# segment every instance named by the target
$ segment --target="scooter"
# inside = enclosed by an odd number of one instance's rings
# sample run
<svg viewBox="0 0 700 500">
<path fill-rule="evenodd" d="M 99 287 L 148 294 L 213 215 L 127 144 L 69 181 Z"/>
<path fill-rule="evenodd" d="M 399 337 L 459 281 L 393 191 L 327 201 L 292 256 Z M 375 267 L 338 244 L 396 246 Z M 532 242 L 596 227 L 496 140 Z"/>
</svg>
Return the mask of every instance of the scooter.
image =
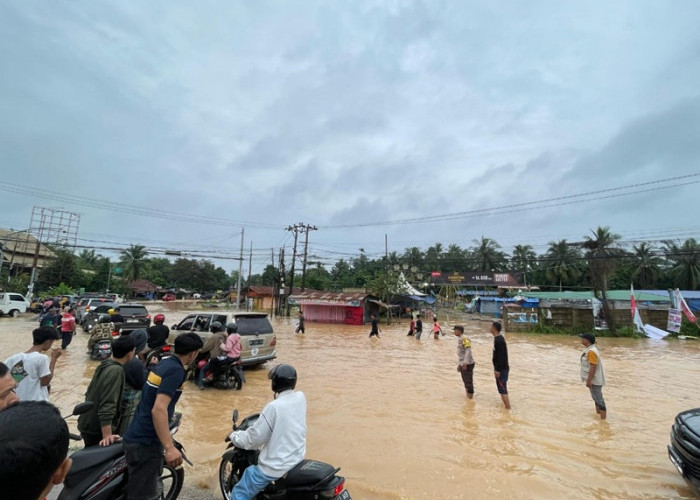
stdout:
<svg viewBox="0 0 700 500">
<path fill-rule="evenodd" d="M 168 358 L 174 354 L 174 345 L 166 344 L 166 345 L 159 347 L 153 349 L 146 354 L 146 366 L 150 366 L 152 364 L 157 363 L 164 359 Z"/>
<path fill-rule="evenodd" d="M 97 360 L 101 361 L 106 359 L 110 357 L 112 352 L 110 340 L 99 340 L 93 344 L 90 355 L 90 360 Z"/>
<path fill-rule="evenodd" d="M 240 359 L 238 361 L 224 365 L 219 368 L 218 375 L 212 379 L 205 377 L 202 383 L 206 386 L 212 386 L 221 389 L 232 389 L 241 390 L 244 382 L 246 382 Z M 199 371 L 203 369 L 208 360 L 204 358 L 197 363 L 197 368 L 191 371 L 191 379 L 197 382 Z M 211 372 L 207 372 L 205 375 L 209 376 Z"/>
<path fill-rule="evenodd" d="M 119 442 L 106 447 L 96 446 L 74 452 L 71 456 L 73 463 L 71 468 L 63 483 L 63 489 L 58 496 L 58 500 L 126 500 L 126 493 L 125 489 L 128 479 L 128 473 L 123 443 Z M 159 500 L 176 500 L 184 483 L 184 471 L 182 467 L 178 468 L 171 467 L 164 460 L 158 482 L 159 490 Z M 170 434 L 174 435 L 178 431 L 181 419 L 181 413 L 175 413 L 170 423 Z M 79 415 L 88 411 L 93 406 L 93 402 L 85 402 L 76 406 L 71 416 Z M 173 439 L 174 445 L 182 454 L 184 462 L 193 465 L 186 456 L 182 445 Z M 82 440 L 79 435 L 70 434 L 70 439 L 78 441 Z"/>
<path fill-rule="evenodd" d="M 339 500 L 351 500 L 351 496 L 345 488 L 345 478 L 336 474 L 341 470 L 326 463 L 313 460 L 303 460 L 281 478 L 274 481 L 264 490 L 256 496 L 256 500 L 306 500 L 316 499 Z M 219 481 L 222 494 L 225 500 L 230 500 L 234 486 L 238 483 L 247 467 L 257 464 L 260 450 L 245 450 L 235 447 L 227 436 L 228 447 L 221 460 L 219 470 Z M 253 425 L 260 415 L 254 414 L 247 417 L 237 427 L 238 410 L 233 411 L 233 430 L 245 430 Z"/>
</svg>

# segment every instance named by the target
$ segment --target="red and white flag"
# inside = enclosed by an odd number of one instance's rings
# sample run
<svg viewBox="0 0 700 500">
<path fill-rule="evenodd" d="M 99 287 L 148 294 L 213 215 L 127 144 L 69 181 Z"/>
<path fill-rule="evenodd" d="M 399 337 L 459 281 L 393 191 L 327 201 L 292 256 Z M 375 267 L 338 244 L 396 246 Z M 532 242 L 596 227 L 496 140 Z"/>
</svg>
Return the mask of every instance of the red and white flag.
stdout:
<svg viewBox="0 0 700 500">
<path fill-rule="evenodd" d="M 633 285 L 631 285 L 630 310 L 633 319 L 637 310 L 636 301 L 634 293 Z"/>
<path fill-rule="evenodd" d="M 697 319 L 693 312 L 690 309 L 683 297 L 679 289 L 675 290 L 676 295 L 677 303 L 679 307 L 683 312 L 688 320 L 693 323 L 696 323 Z"/>
</svg>

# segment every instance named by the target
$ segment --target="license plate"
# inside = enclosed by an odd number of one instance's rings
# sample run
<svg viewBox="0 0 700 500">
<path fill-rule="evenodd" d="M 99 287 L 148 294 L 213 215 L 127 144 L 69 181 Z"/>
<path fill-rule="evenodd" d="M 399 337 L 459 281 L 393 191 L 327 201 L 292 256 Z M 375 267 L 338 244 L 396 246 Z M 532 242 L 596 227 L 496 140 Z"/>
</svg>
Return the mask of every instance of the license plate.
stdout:
<svg viewBox="0 0 700 500">
<path fill-rule="evenodd" d="M 264 344 L 264 339 L 253 339 L 255 340 L 250 340 L 249 343 L 250 346 L 259 346 Z"/>
<path fill-rule="evenodd" d="M 352 500 L 350 495 L 348 491 L 346 490 L 344 490 L 341 494 L 336 497 L 335 498 L 339 500 Z"/>
<path fill-rule="evenodd" d="M 128 318 L 127 323 L 136 323 L 140 320 L 136 319 L 129 319 Z"/>
</svg>

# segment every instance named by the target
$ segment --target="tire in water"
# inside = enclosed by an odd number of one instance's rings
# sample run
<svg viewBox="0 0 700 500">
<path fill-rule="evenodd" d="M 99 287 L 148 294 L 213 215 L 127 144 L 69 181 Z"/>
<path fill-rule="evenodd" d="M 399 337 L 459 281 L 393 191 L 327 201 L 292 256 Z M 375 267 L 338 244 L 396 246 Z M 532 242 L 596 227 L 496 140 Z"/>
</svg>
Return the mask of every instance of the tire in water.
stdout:
<svg viewBox="0 0 700 500">
<path fill-rule="evenodd" d="M 234 470 L 234 465 L 232 461 L 223 459 L 222 458 L 219 469 L 219 482 L 222 494 L 223 494 L 224 498 L 231 498 L 231 493 L 235 484 L 239 481 L 239 477 Z"/>
</svg>

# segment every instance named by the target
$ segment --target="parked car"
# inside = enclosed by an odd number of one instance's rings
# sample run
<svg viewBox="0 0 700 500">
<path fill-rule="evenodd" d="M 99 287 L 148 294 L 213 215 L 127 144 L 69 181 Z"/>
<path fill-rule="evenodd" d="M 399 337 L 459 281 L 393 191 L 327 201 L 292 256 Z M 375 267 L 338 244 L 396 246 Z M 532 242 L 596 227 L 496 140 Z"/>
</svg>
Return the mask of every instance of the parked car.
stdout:
<svg viewBox="0 0 700 500">
<path fill-rule="evenodd" d="M 233 322 L 238 326 L 238 332 L 241 336 L 241 361 L 243 366 L 255 366 L 276 358 L 276 338 L 271 324 L 266 313 L 248 312 L 231 313 L 213 312 L 201 312 L 188 315 L 176 325 L 172 325 L 169 343 L 174 343 L 174 339 L 181 333 L 193 331 L 197 333 L 205 340 L 211 335 L 209 328 L 214 321 L 218 321 L 225 329 L 226 323 Z"/>
<path fill-rule="evenodd" d="M 124 322 L 119 329 L 121 333 L 128 332 L 138 329 L 147 329 L 151 324 L 151 317 L 144 305 L 136 303 L 127 303 L 123 304 L 120 304 L 114 309 L 124 318 Z"/>
<path fill-rule="evenodd" d="M 670 440 L 670 445 L 668 445 L 668 455 L 671 462 L 685 480 L 688 485 L 693 489 L 696 495 L 700 495 L 700 408 L 683 411 L 676 416 L 674 423 L 671 429 Z"/>
<path fill-rule="evenodd" d="M 169 293 L 167 294 L 165 294 L 162 299 L 165 302 L 177 300 L 175 294 Z"/>
<path fill-rule="evenodd" d="M 16 293 L 0 293 L 0 315 L 8 314 L 14 317 L 29 310 L 31 304 L 23 295 Z"/>
<path fill-rule="evenodd" d="M 99 305 L 91 307 L 91 309 L 84 314 L 81 324 L 83 331 L 90 332 L 94 326 L 98 323 L 99 316 L 102 314 L 108 314 L 109 310 L 117 307 L 118 306 L 111 302 L 106 302 L 102 303 L 99 303 Z"/>
<path fill-rule="evenodd" d="M 84 297 L 79 300 L 76 306 L 75 317 L 77 323 L 80 324 L 82 323 L 84 315 L 93 307 L 95 307 L 101 303 L 113 302 L 109 297 L 105 296 L 93 296 L 91 297 Z"/>
</svg>

